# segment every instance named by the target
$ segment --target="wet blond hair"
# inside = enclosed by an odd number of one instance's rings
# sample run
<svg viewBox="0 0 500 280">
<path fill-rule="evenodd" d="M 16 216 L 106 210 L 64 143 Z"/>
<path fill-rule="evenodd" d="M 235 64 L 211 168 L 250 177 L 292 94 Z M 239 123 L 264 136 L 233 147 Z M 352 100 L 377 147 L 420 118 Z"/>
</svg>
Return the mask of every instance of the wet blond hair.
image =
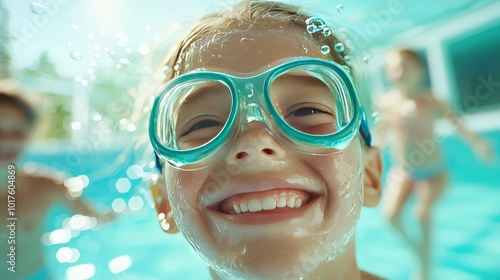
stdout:
<svg viewBox="0 0 500 280">
<path fill-rule="evenodd" d="M 298 32 L 305 32 L 307 27 L 306 20 L 312 16 L 303 13 L 301 8 L 286 4 L 273 2 L 249 0 L 245 0 L 227 10 L 206 15 L 198 20 L 194 26 L 179 43 L 173 46 L 165 59 L 164 65 L 174 70 L 171 74 L 166 77 L 168 80 L 180 74 L 174 66 L 182 60 L 186 51 L 190 45 L 200 39 L 215 35 L 222 29 L 226 29 L 231 26 L 240 27 L 251 27 L 255 26 L 272 28 L 278 25 L 288 25 L 294 30 Z M 316 42 L 321 42 L 321 45 L 327 45 L 332 50 L 340 40 L 333 34 L 326 37 L 320 32 L 310 34 Z M 341 55 L 336 52 L 331 51 L 329 57 L 338 64 L 346 65 Z"/>
</svg>

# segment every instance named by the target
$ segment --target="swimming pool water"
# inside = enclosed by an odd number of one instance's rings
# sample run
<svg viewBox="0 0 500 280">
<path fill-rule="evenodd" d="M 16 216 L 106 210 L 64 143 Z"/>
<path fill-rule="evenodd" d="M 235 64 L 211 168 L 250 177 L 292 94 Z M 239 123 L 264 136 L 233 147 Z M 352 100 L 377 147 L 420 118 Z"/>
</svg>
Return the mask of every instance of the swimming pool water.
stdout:
<svg viewBox="0 0 500 280">
<path fill-rule="evenodd" d="M 109 209 L 114 198 L 122 198 L 127 201 L 134 196 L 144 197 L 145 206 L 129 215 L 121 213 L 113 223 L 104 226 L 99 230 L 89 230 L 73 233 L 74 237 L 69 242 L 45 247 L 46 258 L 50 270 L 56 279 L 66 279 L 66 272 L 68 268 L 88 263 L 94 270 L 92 279 L 201 279 L 210 279 L 206 267 L 180 234 L 170 235 L 163 233 L 157 223 L 155 211 L 148 196 L 147 185 L 140 179 L 128 179 L 131 183 L 131 190 L 122 194 L 117 191 L 115 185 L 119 178 L 127 178 L 126 169 L 138 156 L 125 157 L 123 164 L 114 163 L 121 150 L 109 151 L 79 155 L 78 160 L 69 160 L 72 151 L 63 151 L 49 154 L 40 152 L 26 154 L 24 160 L 53 166 L 74 176 L 87 173 L 90 183 L 82 195 L 87 200 L 101 205 L 100 210 Z M 446 138 L 441 145 L 445 151 L 447 164 L 451 172 L 448 187 L 442 198 L 436 205 L 433 221 L 433 253 L 432 279 L 500 279 L 500 131 L 491 131 L 483 135 L 495 141 L 497 162 L 493 165 L 486 165 L 480 162 L 464 142 L 455 137 Z M 370 209 L 363 209 L 356 234 L 358 263 L 361 268 L 389 279 L 411 279 L 411 274 L 415 267 L 415 259 L 404 243 L 390 228 L 381 215 L 380 207 Z M 46 227 L 47 232 L 61 228 L 64 218 L 72 215 L 60 207 L 54 207 L 47 218 Z M 77 248 L 80 255 L 77 261 L 72 263 L 60 263 L 55 256 L 61 247 Z M 131 266 L 119 273 L 111 273 L 108 262 L 120 256 L 130 256 Z M 410 229 L 415 227 L 409 206 L 404 213 L 404 218 Z M 386 150 L 384 156 L 385 167 L 390 168 L 390 162 Z"/>
</svg>

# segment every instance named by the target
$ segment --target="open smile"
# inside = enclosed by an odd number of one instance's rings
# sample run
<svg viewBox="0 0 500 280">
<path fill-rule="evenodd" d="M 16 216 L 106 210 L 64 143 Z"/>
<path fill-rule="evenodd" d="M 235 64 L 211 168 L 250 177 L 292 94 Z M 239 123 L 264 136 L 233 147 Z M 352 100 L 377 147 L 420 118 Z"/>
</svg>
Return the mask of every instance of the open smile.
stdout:
<svg viewBox="0 0 500 280">
<path fill-rule="evenodd" d="M 241 193 L 235 193 L 224 198 L 208 207 L 209 212 L 223 219 L 239 224 L 253 225 L 271 223 L 297 218 L 304 214 L 311 205 L 315 203 L 320 195 L 312 190 L 305 188 L 300 188 L 280 181 L 277 188 L 258 187 L 254 186 L 253 190 L 258 189 L 263 190 L 251 191 L 246 192 L 244 186 L 235 186 L 235 188 L 240 189 Z"/>
</svg>

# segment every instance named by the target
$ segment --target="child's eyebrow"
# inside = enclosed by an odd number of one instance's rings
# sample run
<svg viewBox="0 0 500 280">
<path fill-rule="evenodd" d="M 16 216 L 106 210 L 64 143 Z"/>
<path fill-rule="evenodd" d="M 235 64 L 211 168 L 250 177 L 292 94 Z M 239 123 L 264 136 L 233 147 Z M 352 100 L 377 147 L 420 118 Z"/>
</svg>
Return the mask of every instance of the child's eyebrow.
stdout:
<svg viewBox="0 0 500 280">
<path fill-rule="evenodd" d="M 189 92 L 184 99 L 179 102 L 179 105 L 186 105 L 191 103 L 195 103 L 205 94 L 222 92 L 224 93 L 225 92 L 229 93 L 229 89 L 223 85 L 216 82 L 208 82 L 208 83 L 194 89 Z"/>
<path fill-rule="evenodd" d="M 284 74 L 277 78 L 277 81 L 281 80 L 285 80 L 283 82 L 298 84 L 306 86 L 315 87 L 320 87 L 324 88 L 328 86 L 320 79 L 316 77 L 307 74 L 297 73 L 291 73 L 289 74 Z"/>
</svg>

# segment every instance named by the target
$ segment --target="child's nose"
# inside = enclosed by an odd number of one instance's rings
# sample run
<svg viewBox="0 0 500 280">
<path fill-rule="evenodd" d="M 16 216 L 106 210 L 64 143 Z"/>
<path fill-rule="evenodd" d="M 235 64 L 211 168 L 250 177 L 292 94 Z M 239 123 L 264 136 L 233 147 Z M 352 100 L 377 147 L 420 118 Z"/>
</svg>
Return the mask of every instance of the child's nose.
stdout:
<svg viewBox="0 0 500 280">
<path fill-rule="evenodd" d="M 270 133 L 266 125 L 258 121 L 254 121 L 249 123 L 243 132 L 239 136 L 227 155 L 226 162 L 231 165 L 242 164 L 246 162 L 260 162 L 264 160 L 281 161 L 287 156 L 288 152 Z"/>
</svg>

